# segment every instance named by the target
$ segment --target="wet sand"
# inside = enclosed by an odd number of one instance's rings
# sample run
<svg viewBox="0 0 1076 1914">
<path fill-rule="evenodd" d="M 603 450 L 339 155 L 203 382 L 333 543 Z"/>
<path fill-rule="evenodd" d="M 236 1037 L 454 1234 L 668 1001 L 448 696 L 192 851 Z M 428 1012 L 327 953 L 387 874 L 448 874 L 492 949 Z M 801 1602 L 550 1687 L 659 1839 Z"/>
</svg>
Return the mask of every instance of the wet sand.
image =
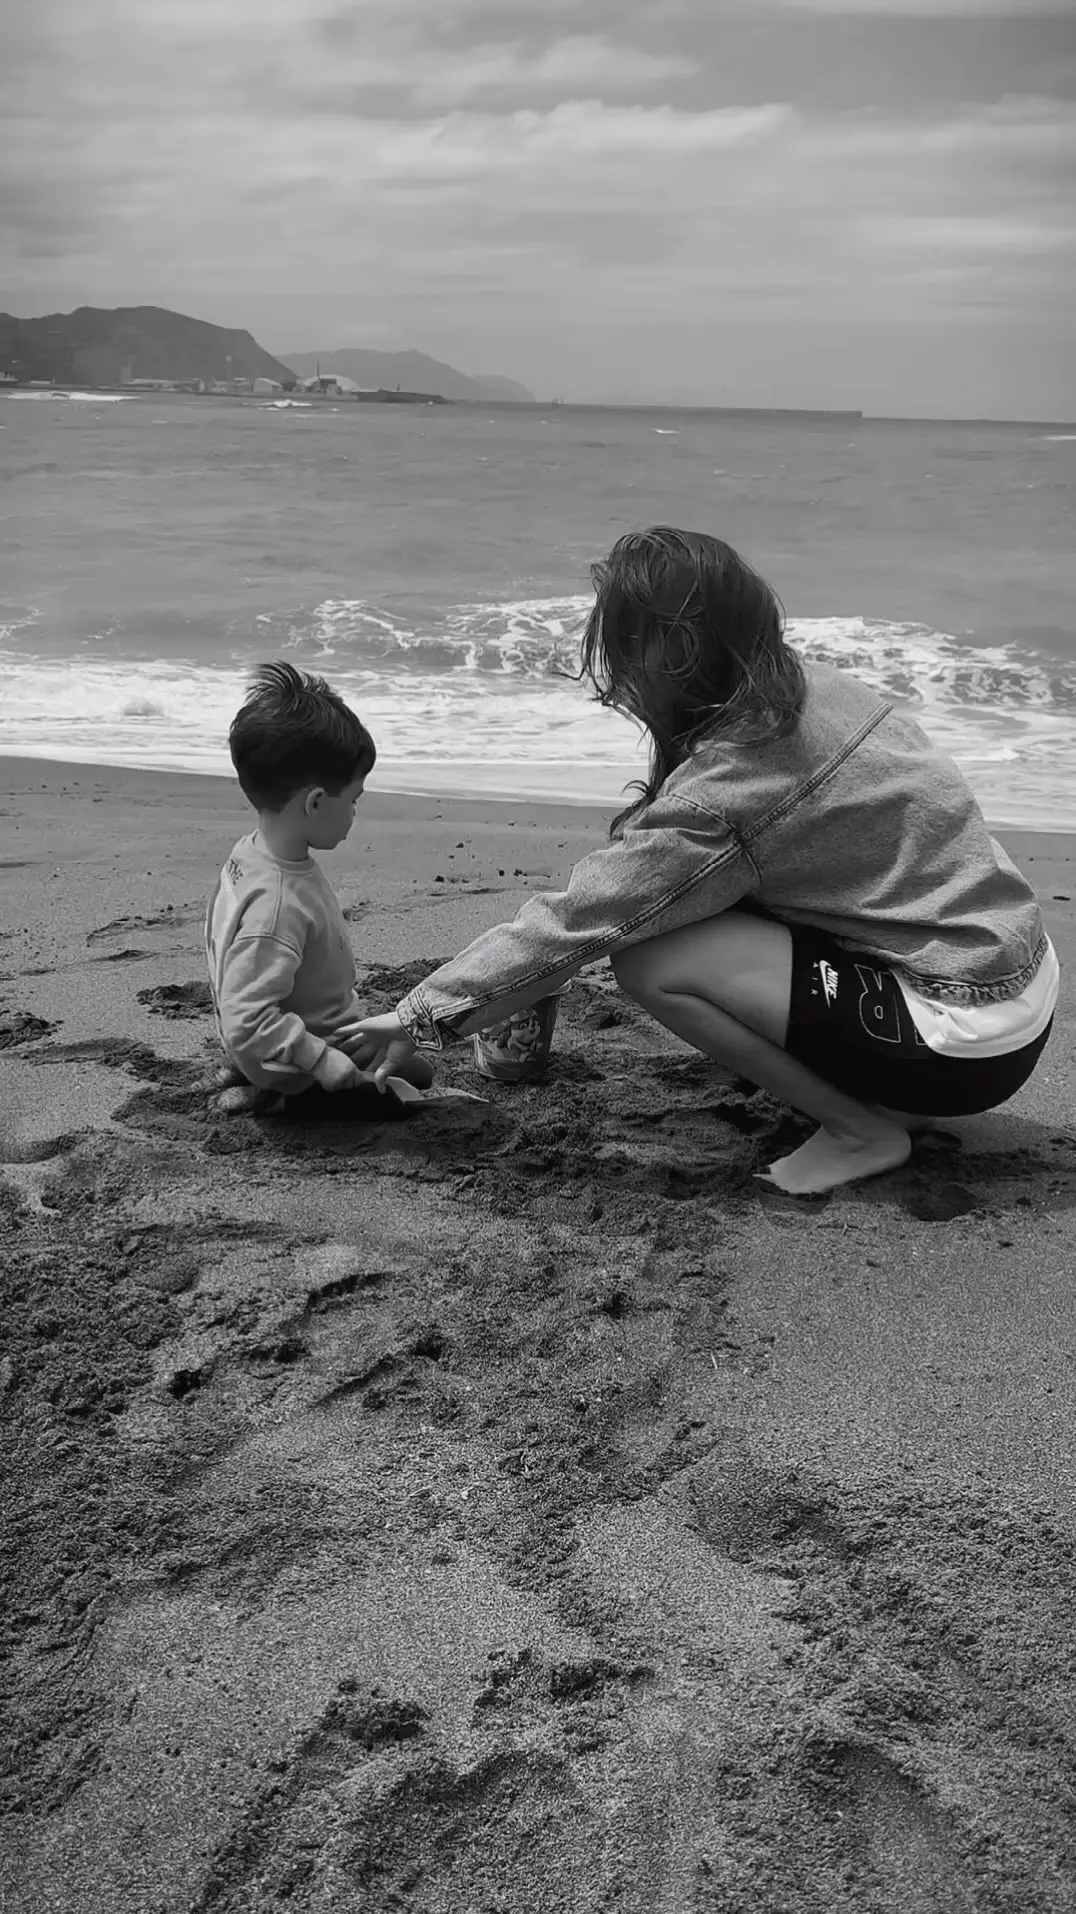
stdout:
<svg viewBox="0 0 1076 1914">
<path fill-rule="evenodd" d="M 1005 834 L 1038 887 L 1069 978 L 1054 1040 L 1034 1081 L 1010 1107 L 923 1141 L 899 1175 L 807 1204 L 763 1190 L 751 1173 L 801 1131 L 797 1119 L 721 1077 L 634 1012 L 596 968 L 564 1000 L 555 1066 L 543 1088 L 485 1086 L 456 1049 L 443 1075 L 488 1101 L 378 1122 L 363 1108 L 298 1124 L 213 1117 L 206 1100 L 214 1053 L 200 958 L 203 898 L 247 814 L 233 787 L 216 781 L 11 761 L 0 763 L 0 1207 L 6 1689 L 0 1904 L 12 1914 L 233 1914 L 289 1906 L 311 1914 L 598 1914 L 1061 1914 L 1076 1907 L 1076 1311 L 1076 1120 L 1073 1091 L 1076 838 Z M 362 988 L 374 1007 L 565 871 L 605 830 L 597 813 L 369 796 L 348 846 L 325 862 L 350 912 Z"/>
</svg>

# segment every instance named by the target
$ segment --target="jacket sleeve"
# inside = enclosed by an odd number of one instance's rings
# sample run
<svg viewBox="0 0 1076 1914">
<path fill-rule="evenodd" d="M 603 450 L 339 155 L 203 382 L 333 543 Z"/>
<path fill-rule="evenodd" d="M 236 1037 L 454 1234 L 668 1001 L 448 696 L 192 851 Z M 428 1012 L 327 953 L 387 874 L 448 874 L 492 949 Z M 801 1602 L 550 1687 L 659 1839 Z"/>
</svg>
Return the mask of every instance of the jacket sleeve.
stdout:
<svg viewBox="0 0 1076 1914">
<path fill-rule="evenodd" d="M 558 990 L 583 965 L 660 934 L 723 912 L 758 886 L 758 872 L 725 819 L 688 799 L 665 790 L 616 843 L 592 852 L 573 868 L 566 890 L 531 897 L 511 923 L 494 926 L 409 993 L 397 1007 L 397 1015 L 416 1045 L 441 1048 L 446 1038 L 467 1036 Z"/>
<path fill-rule="evenodd" d="M 314 1074 L 328 1047 L 325 1041 L 311 1033 L 298 1015 L 281 1007 L 290 995 L 302 956 L 291 945 L 269 934 L 236 937 L 225 957 L 219 983 L 218 1014 L 222 1038 L 232 1058 L 252 1083 L 269 1089 L 296 1072 Z"/>
</svg>

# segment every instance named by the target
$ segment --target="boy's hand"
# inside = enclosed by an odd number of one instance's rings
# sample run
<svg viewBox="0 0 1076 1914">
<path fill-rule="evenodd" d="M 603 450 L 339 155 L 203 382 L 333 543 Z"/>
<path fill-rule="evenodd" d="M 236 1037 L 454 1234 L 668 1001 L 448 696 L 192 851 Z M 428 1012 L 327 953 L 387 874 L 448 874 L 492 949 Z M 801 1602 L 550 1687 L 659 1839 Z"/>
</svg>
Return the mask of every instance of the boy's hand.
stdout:
<svg viewBox="0 0 1076 1914">
<path fill-rule="evenodd" d="M 362 1074 L 356 1063 L 340 1049 L 330 1046 L 319 1061 L 313 1073 L 320 1087 L 326 1091 L 332 1093 L 356 1088 L 362 1081 Z"/>
<path fill-rule="evenodd" d="M 415 1057 L 416 1049 L 395 1014 L 390 1014 L 358 1020 L 335 1033 L 333 1042 L 363 1071 L 372 1071 L 377 1087 L 383 1091 L 388 1077 L 399 1074 Z"/>
</svg>

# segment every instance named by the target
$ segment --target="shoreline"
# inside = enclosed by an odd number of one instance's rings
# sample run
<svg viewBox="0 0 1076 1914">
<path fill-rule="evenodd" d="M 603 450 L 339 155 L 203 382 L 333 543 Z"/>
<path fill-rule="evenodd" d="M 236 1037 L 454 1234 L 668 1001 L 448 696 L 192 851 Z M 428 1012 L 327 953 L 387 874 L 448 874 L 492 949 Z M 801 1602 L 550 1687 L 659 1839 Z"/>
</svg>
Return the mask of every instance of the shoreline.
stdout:
<svg viewBox="0 0 1076 1914">
<path fill-rule="evenodd" d="M 563 399 L 517 399 L 471 396 L 441 402 L 464 408 L 530 413 L 556 411 L 650 416 L 668 414 L 690 418 L 730 418 L 737 421 L 848 425 L 935 426 L 1027 430 L 1076 433 L 1076 421 L 996 417 L 965 415 L 953 418 L 942 415 L 890 415 L 858 410 L 701 405 L 686 405 L 678 402 Z M 162 400 L 195 398 L 244 403 L 263 401 L 272 395 L 219 392 L 193 392 L 178 388 L 134 388 L 120 385 L 97 387 L 73 381 L 55 384 L 0 384 L 0 397 L 68 397 L 76 394 L 90 399 L 118 397 Z M 284 397 L 296 397 L 298 386 L 293 393 L 282 393 Z M 419 394 L 419 399 L 438 396 Z"/>
<path fill-rule="evenodd" d="M 884 1908 L 1064 1914 L 1076 1893 L 1076 1709 L 1071 1618 L 1076 1606 L 1076 1109 L 1076 846 L 1070 833 L 1006 835 L 1039 893 L 1064 976 L 1054 1035 L 1033 1079 L 1009 1106 L 919 1140 L 901 1171 L 805 1204 L 766 1191 L 754 1173 L 804 1133 L 789 1112 L 721 1076 L 618 995 L 604 965 L 587 968 L 563 999 L 548 1081 L 537 1087 L 486 1083 L 462 1044 L 439 1059 L 439 1080 L 483 1097 L 388 1120 L 383 1105 L 329 1106 L 300 1121 L 216 1116 L 201 923 L 219 865 L 252 816 L 233 780 L 7 759 L 0 766 L 0 1320 L 9 1672 L 0 1743 L 0 1902 L 27 1914 L 144 1914 L 157 1909 L 490 1910 L 874 1914 Z M 603 836 L 609 812 L 562 804 L 400 796 L 372 790 L 327 869 L 346 913 L 366 1005 L 385 1009 L 433 965 L 546 889 Z"/>
<path fill-rule="evenodd" d="M 610 818 L 627 802 L 628 782 L 622 792 L 607 798 L 539 790 L 511 793 L 465 786 L 461 775 L 470 763 L 444 768 L 440 782 L 423 784 L 409 769 L 379 762 L 375 770 L 375 784 L 363 794 L 364 808 L 376 797 L 422 805 L 447 802 L 506 812 L 517 808 L 572 811 Z M 221 790 L 236 792 L 234 774 L 194 767 L 155 767 L 106 763 L 95 760 L 57 758 L 17 752 L 0 753 L 0 789 L 7 777 L 24 777 L 40 767 L 47 779 L 97 776 L 154 781 L 175 779 L 189 789 L 192 779 Z M 1068 839 L 1076 835 L 1076 814 L 1071 823 L 1042 822 L 1031 816 L 998 818 L 983 812 L 991 830 L 1007 835 Z"/>
</svg>

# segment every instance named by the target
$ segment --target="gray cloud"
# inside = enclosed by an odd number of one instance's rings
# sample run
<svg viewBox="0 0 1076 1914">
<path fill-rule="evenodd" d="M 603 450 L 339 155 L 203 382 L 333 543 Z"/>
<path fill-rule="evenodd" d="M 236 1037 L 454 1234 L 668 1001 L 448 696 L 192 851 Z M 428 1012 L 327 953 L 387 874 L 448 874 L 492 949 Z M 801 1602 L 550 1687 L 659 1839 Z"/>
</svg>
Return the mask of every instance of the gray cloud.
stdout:
<svg viewBox="0 0 1076 1914">
<path fill-rule="evenodd" d="M 1023 21 L 1035 16 L 1071 17 L 1070 0 L 1022 0 L 1018 7 L 1010 0 L 756 0 L 757 4 L 777 13 L 804 12 L 837 15 L 847 18 L 874 17 L 906 17 L 934 22 L 940 19 L 966 18 L 977 24 L 988 18 L 1017 18 Z"/>
<path fill-rule="evenodd" d="M 1076 407 L 1071 370 L 1054 349 L 1057 315 L 1076 307 L 1076 114 L 1071 20 L 951 4 L 944 19 L 926 7 L 688 6 L 685 0 L 583 0 L 534 12 L 469 0 L 375 0 L 315 16 L 306 0 L 139 0 L 41 0 L 14 23 L 0 80 L 0 232 L 12 301 L 24 312 L 77 303 L 161 302 L 252 328 L 276 349 L 332 343 L 418 344 L 442 356 L 487 360 L 537 385 L 581 393 L 591 377 L 645 387 L 656 374 L 703 397 L 755 394 L 775 356 L 804 401 L 880 404 L 853 383 L 867 377 L 880 392 L 922 381 L 924 334 L 939 394 L 997 377 L 1023 410 L 1034 382 L 1054 381 L 1057 411 Z"/>
</svg>

